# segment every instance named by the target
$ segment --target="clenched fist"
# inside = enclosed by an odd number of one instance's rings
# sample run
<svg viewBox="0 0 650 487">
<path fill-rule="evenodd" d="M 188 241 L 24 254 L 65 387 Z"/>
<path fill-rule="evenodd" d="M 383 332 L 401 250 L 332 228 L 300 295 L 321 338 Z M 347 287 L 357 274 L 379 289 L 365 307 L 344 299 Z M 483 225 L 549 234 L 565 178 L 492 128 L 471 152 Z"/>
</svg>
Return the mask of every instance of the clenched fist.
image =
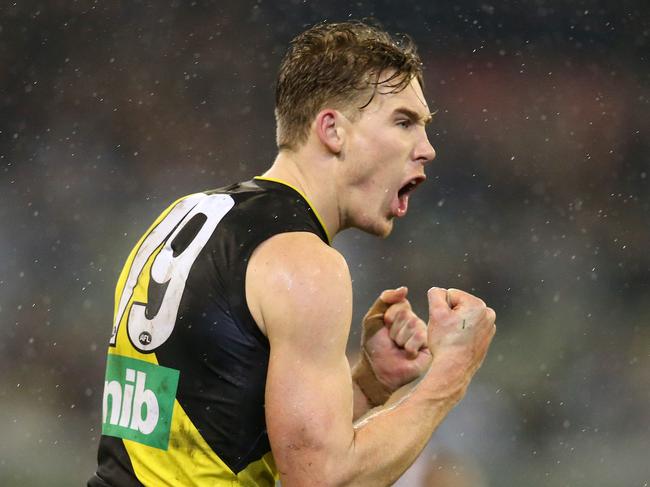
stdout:
<svg viewBox="0 0 650 487">
<path fill-rule="evenodd" d="M 445 289 L 433 287 L 428 292 L 429 312 L 428 335 L 428 347 L 434 358 L 428 377 L 438 391 L 459 400 L 464 395 L 466 388 L 483 361 L 496 330 L 495 323 L 496 315 L 493 309 L 487 307 L 484 301 L 466 292 L 454 289 Z"/>
<path fill-rule="evenodd" d="M 363 320 L 362 343 L 362 359 L 353 372 L 353 377 L 373 406 L 383 404 L 392 392 L 420 377 L 427 369 L 431 361 L 431 355 L 428 349 L 426 324 L 413 311 L 409 302 L 406 298 L 408 291 L 405 286 L 396 289 L 384 291 L 369 310 Z"/>
</svg>

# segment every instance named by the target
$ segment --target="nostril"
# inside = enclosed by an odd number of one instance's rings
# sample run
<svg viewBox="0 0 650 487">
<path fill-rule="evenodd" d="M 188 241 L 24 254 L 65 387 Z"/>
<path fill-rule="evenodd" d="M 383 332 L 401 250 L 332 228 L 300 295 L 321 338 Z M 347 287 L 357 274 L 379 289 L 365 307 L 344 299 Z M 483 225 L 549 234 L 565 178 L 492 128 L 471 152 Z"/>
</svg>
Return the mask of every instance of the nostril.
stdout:
<svg viewBox="0 0 650 487">
<path fill-rule="evenodd" d="M 436 156 L 436 152 L 435 150 L 428 140 L 427 140 L 425 145 L 417 155 L 417 161 L 423 165 L 433 160 Z"/>
</svg>

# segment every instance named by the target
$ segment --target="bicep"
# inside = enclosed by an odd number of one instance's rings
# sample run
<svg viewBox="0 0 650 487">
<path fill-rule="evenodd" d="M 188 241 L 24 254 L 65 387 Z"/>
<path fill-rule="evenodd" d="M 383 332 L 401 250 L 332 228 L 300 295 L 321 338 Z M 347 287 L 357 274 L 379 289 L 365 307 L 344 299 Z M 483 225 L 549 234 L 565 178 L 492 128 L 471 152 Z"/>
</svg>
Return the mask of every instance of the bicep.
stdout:
<svg viewBox="0 0 650 487">
<path fill-rule="evenodd" d="M 284 485 L 290 485 L 298 481 L 307 485 L 316 485 L 333 466 L 340 451 L 351 443 L 354 433 L 352 427 L 352 387 L 347 359 L 343 358 L 330 364 L 324 364 L 314 360 L 306 354 L 296 354 L 294 350 L 277 346 L 276 354 L 272 351 L 267 380 L 266 397 L 266 413 L 267 429 L 276 463 L 281 474 Z"/>
<path fill-rule="evenodd" d="M 266 408 L 267 428 L 274 456 L 285 485 L 298 484 L 314 485 L 323 480 L 322 475 L 330 470 L 334 459 L 349 446 L 354 434 L 352 426 L 352 387 L 349 367 L 345 352 L 351 317 L 352 305 L 351 281 L 344 260 L 332 249 L 308 236 L 287 234 L 274 237 L 257 250 L 250 262 L 251 300 L 258 311 L 257 315 L 268 336 L 271 347 L 266 389 Z"/>
</svg>

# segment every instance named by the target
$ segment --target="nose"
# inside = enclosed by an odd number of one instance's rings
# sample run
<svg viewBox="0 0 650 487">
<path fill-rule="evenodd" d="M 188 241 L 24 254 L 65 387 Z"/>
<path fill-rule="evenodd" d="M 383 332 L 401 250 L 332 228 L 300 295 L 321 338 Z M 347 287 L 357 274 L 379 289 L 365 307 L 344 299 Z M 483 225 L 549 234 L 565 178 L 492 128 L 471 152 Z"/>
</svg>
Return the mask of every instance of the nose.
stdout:
<svg viewBox="0 0 650 487">
<path fill-rule="evenodd" d="M 414 158 L 423 165 L 433 160 L 436 156 L 436 152 L 430 142 L 425 131 L 422 141 L 416 146 L 415 151 Z"/>
</svg>

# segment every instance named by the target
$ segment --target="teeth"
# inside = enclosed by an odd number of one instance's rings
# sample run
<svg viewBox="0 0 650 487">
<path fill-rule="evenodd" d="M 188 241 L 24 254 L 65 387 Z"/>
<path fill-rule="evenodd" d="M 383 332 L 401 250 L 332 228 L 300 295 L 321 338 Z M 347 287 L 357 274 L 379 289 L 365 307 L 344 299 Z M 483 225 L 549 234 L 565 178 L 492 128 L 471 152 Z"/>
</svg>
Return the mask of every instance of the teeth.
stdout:
<svg viewBox="0 0 650 487">
<path fill-rule="evenodd" d="M 400 196 L 408 193 L 418 185 L 418 183 L 416 180 L 412 180 L 407 183 L 399 190 L 399 194 Z"/>
</svg>

